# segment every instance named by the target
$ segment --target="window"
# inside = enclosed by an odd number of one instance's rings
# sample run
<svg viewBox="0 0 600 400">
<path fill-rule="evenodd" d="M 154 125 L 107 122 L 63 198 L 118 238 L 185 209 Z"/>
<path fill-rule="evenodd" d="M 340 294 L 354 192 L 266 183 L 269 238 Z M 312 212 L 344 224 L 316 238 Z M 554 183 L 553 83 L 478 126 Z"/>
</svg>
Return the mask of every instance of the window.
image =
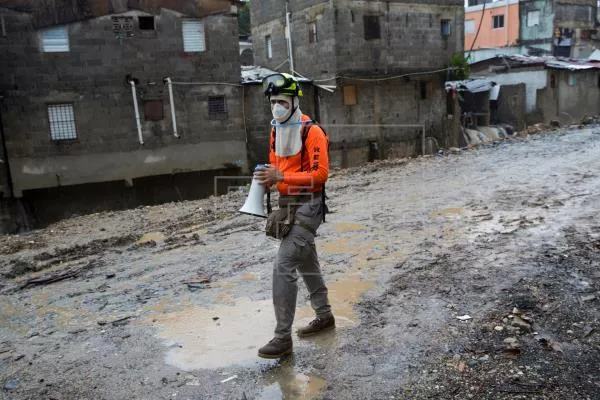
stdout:
<svg viewBox="0 0 600 400">
<path fill-rule="evenodd" d="M 554 89 L 555 87 L 556 89 L 556 76 L 553 74 L 551 74 L 550 79 L 550 87 Z"/>
<path fill-rule="evenodd" d="M 493 27 L 494 29 L 503 28 L 504 26 L 504 15 L 496 15 L 494 16 L 493 17 Z"/>
<path fill-rule="evenodd" d="M 272 43 L 272 39 L 270 35 L 269 35 L 265 37 L 266 47 L 266 53 L 267 59 L 271 59 L 273 58 Z"/>
<path fill-rule="evenodd" d="M 527 27 L 539 26 L 540 15 L 540 11 L 538 10 L 532 10 L 527 13 Z"/>
<path fill-rule="evenodd" d="M 476 32 L 476 24 L 474 19 L 470 19 L 472 20 L 466 20 L 465 23 L 465 34 L 472 34 Z"/>
<path fill-rule="evenodd" d="M 227 119 L 227 110 L 225 98 L 224 96 L 216 96 L 208 98 L 208 102 L 209 120 L 222 120 Z"/>
<path fill-rule="evenodd" d="M 195 19 L 184 19 L 182 22 L 182 28 L 183 40 L 184 52 L 188 53 L 197 52 L 203 52 L 206 50 L 205 41 L 205 35 L 203 22 L 199 20 Z"/>
<path fill-rule="evenodd" d="M 139 16 L 138 19 L 139 29 L 142 30 L 154 30 L 155 28 L 155 23 L 154 16 Z"/>
<path fill-rule="evenodd" d="M 441 22 L 441 35 L 444 36 L 450 36 L 451 34 L 451 20 L 447 19 L 442 19 Z"/>
<path fill-rule="evenodd" d="M 425 81 L 420 81 L 419 85 L 420 89 L 420 98 L 423 100 L 427 99 L 427 82 Z"/>
<path fill-rule="evenodd" d="M 152 100 L 146 100 L 143 102 L 144 116 L 146 121 L 159 121 L 164 119 L 164 112 L 163 101 L 159 99 Z"/>
<path fill-rule="evenodd" d="M 48 114 L 51 138 L 53 141 L 72 140 L 76 139 L 77 135 L 74 114 L 72 103 L 60 104 L 48 105 Z"/>
<path fill-rule="evenodd" d="M 356 90 L 356 86 L 354 85 L 344 85 L 343 88 L 343 97 L 344 105 L 353 105 L 357 104 Z"/>
<path fill-rule="evenodd" d="M 115 35 L 118 39 L 122 39 L 125 37 L 133 37 L 133 16 L 112 16 L 111 18 L 113 26 L 113 31 Z"/>
<path fill-rule="evenodd" d="M 318 43 L 317 28 L 316 22 L 312 22 L 308 24 L 308 31 L 309 39 L 309 43 Z"/>
<path fill-rule="evenodd" d="M 363 16 L 364 30 L 364 36 L 365 40 L 380 39 L 381 35 L 380 33 L 380 29 L 379 16 Z"/>
<path fill-rule="evenodd" d="M 68 33 L 67 27 L 62 26 L 60 27 L 55 27 L 43 30 L 40 32 L 41 40 L 41 48 L 42 52 L 70 52 Z"/>
</svg>

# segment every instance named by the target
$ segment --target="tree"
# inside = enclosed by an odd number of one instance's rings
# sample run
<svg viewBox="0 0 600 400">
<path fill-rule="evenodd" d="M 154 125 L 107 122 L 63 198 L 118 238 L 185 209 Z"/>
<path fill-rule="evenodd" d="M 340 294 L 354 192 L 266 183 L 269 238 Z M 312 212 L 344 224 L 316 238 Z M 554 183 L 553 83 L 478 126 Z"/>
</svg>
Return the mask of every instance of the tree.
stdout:
<svg viewBox="0 0 600 400">
<path fill-rule="evenodd" d="M 470 68 L 469 64 L 467 60 L 462 52 L 458 52 L 453 54 L 451 58 L 449 67 L 454 69 L 450 71 L 449 76 L 449 80 L 464 80 L 470 77 Z"/>
<path fill-rule="evenodd" d="M 251 2 L 247 1 L 239 8 L 238 15 L 238 27 L 240 36 L 250 36 L 251 34 L 250 12 L 249 8 Z"/>
</svg>

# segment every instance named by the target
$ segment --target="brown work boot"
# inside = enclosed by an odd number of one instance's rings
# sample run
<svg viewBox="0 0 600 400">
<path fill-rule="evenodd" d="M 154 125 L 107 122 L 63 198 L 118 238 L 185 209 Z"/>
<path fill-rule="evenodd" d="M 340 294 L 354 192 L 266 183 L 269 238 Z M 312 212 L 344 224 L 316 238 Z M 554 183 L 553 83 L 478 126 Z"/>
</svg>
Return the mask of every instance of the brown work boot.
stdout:
<svg viewBox="0 0 600 400">
<path fill-rule="evenodd" d="M 330 314 L 326 316 L 317 317 L 306 326 L 301 328 L 297 329 L 296 334 L 297 332 L 298 337 L 306 337 L 315 335 L 319 333 L 334 329 L 335 327 L 335 320 L 334 315 Z"/>
<path fill-rule="evenodd" d="M 291 338 L 287 339 L 279 338 L 275 337 L 264 346 L 258 350 L 258 356 L 262 358 L 266 358 L 271 359 L 280 358 L 284 356 L 292 353 L 293 347 Z"/>
</svg>

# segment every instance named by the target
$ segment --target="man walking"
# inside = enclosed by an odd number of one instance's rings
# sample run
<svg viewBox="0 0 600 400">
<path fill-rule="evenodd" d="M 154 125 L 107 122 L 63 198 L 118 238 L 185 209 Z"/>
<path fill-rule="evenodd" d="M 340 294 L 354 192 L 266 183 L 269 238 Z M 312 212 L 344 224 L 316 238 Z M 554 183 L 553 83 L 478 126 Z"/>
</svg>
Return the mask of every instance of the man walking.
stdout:
<svg viewBox="0 0 600 400">
<path fill-rule="evenodd" d="M 328 299 L 328 293 L 321 272 L 314 241 L 316 230 L 324 219 L 325 210 L 324 195 L 324 185 L 328 177 L 329 162 L 328 139 L 324 131 L 307 116 L 303 115 L 299 107 L 299 97 L 303 95 L 297 80 L 290 74 L 273 74 L 263 80 L 264 93 L 269 98 L 273 118 L 270 139 L 269 165 L 255 173 L 255 178 L 270 190 L 271 185 L 276 185 L 279 195 L 279 209 L 287 208 L 287 221 L 292 228 L 282 239 L 274 264 L 273 277 L 273 300 L 276 319 L 275 337 L 257 351 L 262 358 L 278 358 L 291 353 L 293 348 L 291 332 L 296 307 L 298 271 L 302 277 L 310 294 L 310 301 L 317 317 L 306 326 L 297 330 L 298 337 L 310 336 L 335 328 L 335 322 Z"/>
</svg>

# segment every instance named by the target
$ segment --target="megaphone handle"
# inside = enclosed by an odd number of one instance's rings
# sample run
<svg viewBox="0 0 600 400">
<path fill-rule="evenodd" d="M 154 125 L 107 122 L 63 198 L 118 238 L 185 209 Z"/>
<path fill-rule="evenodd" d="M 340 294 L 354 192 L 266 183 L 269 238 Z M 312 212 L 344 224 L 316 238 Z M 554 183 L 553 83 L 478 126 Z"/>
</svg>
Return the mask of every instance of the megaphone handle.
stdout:
<svg viewBox="0 0 600 400">
<path fill-rule="evenodd" d="M 267 214 L 271 214 L 272 212 L 271 199 L 271 195 L 270 188 L 267 192 L 266 199 L 267 210 Z"/>
</svg>

